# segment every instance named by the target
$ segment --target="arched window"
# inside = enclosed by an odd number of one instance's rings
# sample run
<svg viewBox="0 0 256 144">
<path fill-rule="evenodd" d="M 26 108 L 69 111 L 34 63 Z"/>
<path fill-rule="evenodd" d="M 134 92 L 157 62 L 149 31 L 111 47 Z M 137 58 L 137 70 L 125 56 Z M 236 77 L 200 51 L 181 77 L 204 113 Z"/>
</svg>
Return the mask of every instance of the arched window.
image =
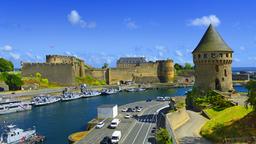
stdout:
<svg viewBox="0 0 256 144">
<path fill-rule="evenodd" d="M 198 58 L 201 58 L 201 56 L 202 55 L 198 54 Z"/>
<path fill-rule="evenodd" d="M 229 55 L 230 54 L 226 53 L 226 57 L 229 57 Z"/>
<path fill-rule="evenodd" d="M 224 69 L 224 76 L 227 77 L 227 71 L 228 70 Z"/>
<path fill-rule="evenodd" d="M 220 55 L 221 59 L 223 56 L 223 54 L 221 52 Z"/>
<path fill-rule="evenodd" d="M 215 67 L 216 72 L 219 72 L 219 66 L 217 64 Z"/>
</svg>

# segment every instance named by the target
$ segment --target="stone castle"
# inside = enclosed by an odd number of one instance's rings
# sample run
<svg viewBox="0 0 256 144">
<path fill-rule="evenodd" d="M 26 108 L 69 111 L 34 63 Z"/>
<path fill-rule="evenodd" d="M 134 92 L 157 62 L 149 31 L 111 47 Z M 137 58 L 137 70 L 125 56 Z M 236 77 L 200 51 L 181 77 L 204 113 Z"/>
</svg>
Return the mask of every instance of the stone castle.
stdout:
<svg viewBox="0 0 256 144">
<path fill-rule="evenodd" d="M 217 90 L 225 92 L 232 91 L 233 91 L 232 76 L 231 63 L 232 65 L 232 55 L 233 51 L 224 41 L 212 25 L 210 25 L 199 43 L 192 53 L 193 55 L 193 59 L 195 66 L 195 87 L 199 88 L 199 89 L 204 91 L 213 90 Z"/>
<path fill-rule="evenodd" d="M 76 83 L 75 78 L 78 77 L 91 76 L 99 80 L 105 80 L 109 84 L 118 84 L 123 83 L 127 81 L 132 81 L 138 83 L 145 83 L 168 82 L 172 82 L 174 77 L 174 65 L 172 60 L 161 60 L 154 62 L 150 62 L 152 61 L 147 62 L 144 57 L 132 57 L 120 58 L 117 62 L 117 68 L 105 68 L 107 69 L 92 68 L 85 64 L 83 60 L 72 56 L 50 55 L 46 55 L 46 63 L 22 63 L 22 76 L 34 76 L 38 72 L 42 74 L 42 77 L 47 78 L 49 82 L 58 83 L 64 85 L 73 85 Z"/>
</svg>

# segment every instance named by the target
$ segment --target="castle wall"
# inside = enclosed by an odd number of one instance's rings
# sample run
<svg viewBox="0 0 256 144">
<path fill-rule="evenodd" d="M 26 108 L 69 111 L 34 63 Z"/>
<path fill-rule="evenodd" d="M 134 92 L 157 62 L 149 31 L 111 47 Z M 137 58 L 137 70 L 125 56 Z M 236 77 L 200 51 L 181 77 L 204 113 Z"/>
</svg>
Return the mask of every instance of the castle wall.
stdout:
<svg viewBox="0 0 256 144">
<path fill-rule="evenodd" d="M 42 77 L 46 78 L 51 82 L 67 85 L 71 85 L 75 83 L 75 78 L 74 69 L 72 68 L 72 64 L 57 64 L 39 63 L 23 63 L 22 68 L 22 76 L 35 76 L 35 72 L 36 74 L 38 72 L 42 74 Z"/>
<path fill-rule="evenodd" d="M 99 80 L 106 80 L 106 70 L 104 69 L 86 69 L 85 71 L 85 75 L 88 75 L 93 77 Z"/>
<path fill-rule="evenodd" d="M 111 68 L 109 71 L 109 83 L 111 84 L 115 84 L 121 81 L 134 81 L 137 83 L 147 83 L 166 82 L 172 82 L 174 77 L 174 66 L 172 61 L 170 60 L 166 60 L 168 61 L 164 61 L 150 62 L 141 64 L 138 66 L 127 68 Z"/>
</svg>

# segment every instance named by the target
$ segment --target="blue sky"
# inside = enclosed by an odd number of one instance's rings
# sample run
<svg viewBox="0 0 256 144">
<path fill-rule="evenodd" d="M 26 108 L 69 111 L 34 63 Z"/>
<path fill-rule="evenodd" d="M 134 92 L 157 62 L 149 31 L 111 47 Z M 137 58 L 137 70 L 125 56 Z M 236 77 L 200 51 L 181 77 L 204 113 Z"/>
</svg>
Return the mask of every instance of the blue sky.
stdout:
<svg viewBox="0 0 256 144">
<path fill-rule="evenodd" d="M 124 56 L 144 56 L 149 60 L 165 59 L 170 58 L 179 63 L 192 62 L 192 57 L 191 52 L 199 42 L 209 23 L 213 23 L 226 42 L 234 51 L 234 61 L 233 66 L 256 66 L 256 53 L 255 49 L 256 45 L 256 1 L 250 0 L 216 0 L 212 1 L 204 0 L 67 0 L 63 1 L 57 0 L 0 0 L 0 56 L 9 59 L 15 63 L 15 67 L 20 67 L 20 61 L 31 62 L 44 62 L 46 54 L 58 54 L 73 55 L 84 59 L 86 63 L 96 67 L 101 67 L 105 61 L 114 67 L 117 58 Z"/>
</svg>

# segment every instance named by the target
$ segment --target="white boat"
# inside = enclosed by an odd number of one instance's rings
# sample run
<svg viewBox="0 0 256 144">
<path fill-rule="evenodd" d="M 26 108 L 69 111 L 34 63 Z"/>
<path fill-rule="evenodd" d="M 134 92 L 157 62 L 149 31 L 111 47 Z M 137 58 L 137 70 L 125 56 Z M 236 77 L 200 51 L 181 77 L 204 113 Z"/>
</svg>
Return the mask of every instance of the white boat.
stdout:
<svg viewBox="0 0 256 144">
<path fill-rule="evenodd" d="M 78 99 L 82 97 L 82 95 L 73 93 L 64 93 L 61 98 L 62 101 L 68 101 Z"/>
<path fill-rule="evenodd" d="M 36 130 L 35 128 L 24 131 L 24 130 L 20 128 L 16 128 L 16 126 L 14 125 L 7 125 L 4 130 L 2 134 L 1 135 L 0 140 L 0 144 L 11 144 L 28 143 L 34 143 L 41 142 L 43 141 L 45 137 L 36 134 Z"/>
<path fill-rule="evenodd" d="M 32 105 L 31 107 L 30 102 L 14 101 L 7 101 L 9 102 L 4 102 L 0 103 L 0 115 L 2 114 L 6 114 L 11 113 L 25 111 L 30 110 L 32 109 Z"/>
<path fill-rule="evenodd" d="M 101 92 L 90 90 L 88 90 L 83 93 L 83 97 L 88 98 L 88 97 L 92 97 L 101 95 Z"/>
<path fill-rule="evenodd" d="M 147 89 L 139 88 L 131 88 L 126 90 L 129 92 L 136 92 L 145 91 Z"/>
<path fill-rule="evenodd" d="M 103 89 L 101 93 L 103 95 L 110 95 L 118 92 L 118 90 L 116 89 Z"/>
<path fill-rule="evenodd" d="M 52 96 L 36 96 L 38 97 L 34 97 L 32 101 L 32 105 L 33 104 L 36 106 L 41 106 L 50 104 L 55 103 L 61 100 L 61 98 L 60 97 Z"/>
</svg>

